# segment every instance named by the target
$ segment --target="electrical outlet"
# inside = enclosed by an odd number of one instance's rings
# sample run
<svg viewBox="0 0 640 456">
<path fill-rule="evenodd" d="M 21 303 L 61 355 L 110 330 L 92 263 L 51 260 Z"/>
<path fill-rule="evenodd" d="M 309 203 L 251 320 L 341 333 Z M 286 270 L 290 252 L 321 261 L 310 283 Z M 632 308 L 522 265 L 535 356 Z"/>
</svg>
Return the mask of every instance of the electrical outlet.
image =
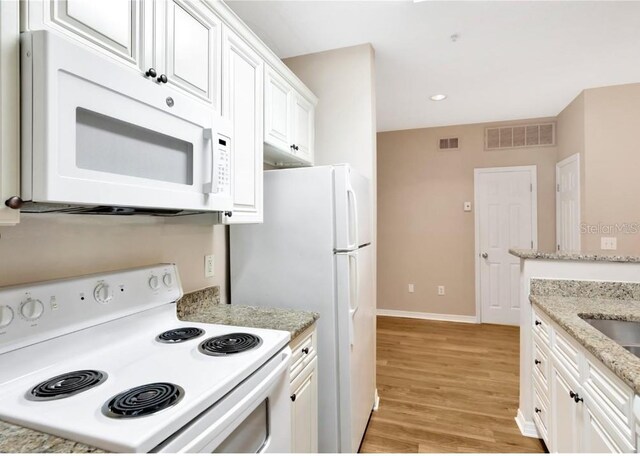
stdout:
<svg viewBox="0 0 640 456">
<path fill-rule="evenodd" d="M 206 255 L 205 258 L 205 277 L 207 278 L 214 277 L 214 255 L 212 254 L 210 255 Z"/>
<path fill-rule="evenodd" d="M 410 293 L 414 293 L 414 284 L 408 284 L 408 292 Z"/>
<path fill-rule="evenodd" d="M 438 286 L 438 295 L 440 296 L 444 296 L 445 294 L 445 286 L 444 286 L 440 285 L 442 286 Z"/>
<path fill-rule="evenodd" d="M 615 237 L 601 237 L 601 249 L 604 250 L 616 250 L 617 248 L 617 238 Z"/>
</svg>

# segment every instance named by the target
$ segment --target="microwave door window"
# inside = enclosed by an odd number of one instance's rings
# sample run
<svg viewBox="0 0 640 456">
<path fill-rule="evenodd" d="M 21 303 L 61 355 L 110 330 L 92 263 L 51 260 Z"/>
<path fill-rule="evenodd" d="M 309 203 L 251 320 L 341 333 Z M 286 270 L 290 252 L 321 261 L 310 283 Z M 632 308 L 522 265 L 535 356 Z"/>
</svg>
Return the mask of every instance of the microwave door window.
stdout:
<svg viewBox="0 0 640 456">
<path fill-rule="evenodd" d="M 193 184 L 194 169 L 193 144 L 189 142 L 82 108 L 76 108 L 76 166 L 81 169 L 101 172 L 113 175 L 147 179 L 160 182 L 189 185 Z"/>
</svg>

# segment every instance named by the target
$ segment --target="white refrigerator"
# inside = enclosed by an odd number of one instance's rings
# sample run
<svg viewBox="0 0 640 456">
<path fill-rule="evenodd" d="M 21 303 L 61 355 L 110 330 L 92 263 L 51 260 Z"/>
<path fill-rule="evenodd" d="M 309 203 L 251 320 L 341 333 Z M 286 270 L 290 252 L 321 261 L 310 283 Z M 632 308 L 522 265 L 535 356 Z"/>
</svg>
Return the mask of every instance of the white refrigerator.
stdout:
<svg viewBox="0 0 640 456">
<path fill-rule="evenodd" d="M 346 165 L 273 170 L 264 172 L 264 223 L 257 225 L 233 225 L 230 232 L 231 302 L 238 304 L 299 309 L 318 312 L 318 394 L 319 398 L 318 443 L 320 452 L 358 452 L 376 397 L 375 384 L 375 286 L 372 235 L 371 185 L 369 180 Z"/>
</svg>

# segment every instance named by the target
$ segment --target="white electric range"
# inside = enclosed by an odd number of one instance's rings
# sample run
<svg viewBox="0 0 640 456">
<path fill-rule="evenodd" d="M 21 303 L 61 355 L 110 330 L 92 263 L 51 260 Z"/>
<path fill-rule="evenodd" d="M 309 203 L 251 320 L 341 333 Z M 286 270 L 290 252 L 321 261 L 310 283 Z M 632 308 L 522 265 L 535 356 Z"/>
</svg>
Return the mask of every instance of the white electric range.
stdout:
<svg viewBox="0 0 640 456">
<path fill-rule="evenodd" d="M 170 263 L 150 267 L 0 289 L 0 419 L 77 441 L 112 452 L 289 452 L 291 437 L 288 375 L 291 353 L 287 345 L 290 335 L 282 331 L 185 322 L 177 319 L 175 302 L 183 295 L 177 268 Z"/>
</svg>

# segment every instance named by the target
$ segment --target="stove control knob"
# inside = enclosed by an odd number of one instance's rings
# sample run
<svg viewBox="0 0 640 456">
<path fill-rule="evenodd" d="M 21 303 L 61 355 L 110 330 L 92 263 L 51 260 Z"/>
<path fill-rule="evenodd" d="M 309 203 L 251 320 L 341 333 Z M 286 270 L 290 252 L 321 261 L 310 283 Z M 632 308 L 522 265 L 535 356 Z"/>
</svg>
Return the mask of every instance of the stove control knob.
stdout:
<svg viewBox="0 0 640 456">
<path fill-rule="evenodd" d="M 173 277 L 170 273 L 166 273 L 163 277 L 163 281 L 164 285 L 168 288 L 171 288 L 173 285 Z"/>
<path fill-rule="evenodd" d="M 0 328 L 3 328 L 7 326 L 12 322 L 14 317 L 14 313 L 11 307 L 7 306 L 0 306 Z"/>
<path fill-rule="evenodd" d="M 21 304 L 20 311 L 21 315 L 26 319 L 30 321 L 36 320 L 43 314 L 44 310 L 44 306 L 41 301 L 33 298 L 29 298 Z"/>
<path fill-rule="evenodd" d="M 160 286 L 160 282 L 158 276 L 154 275 L 153 275 L 149 278 L 148 283 L 150 288 L 155 291 L 156 290 L 158 290 Z"/>
<path fill-rule="evenodd" d="M 110 287 L 107 283 L 103 282 L 97 285 L 94 290 L 94 297 L 97 302 L 101 304 L 106 304 L 110 302 L 113 298 L 113 294 Z"/>
</svg>

